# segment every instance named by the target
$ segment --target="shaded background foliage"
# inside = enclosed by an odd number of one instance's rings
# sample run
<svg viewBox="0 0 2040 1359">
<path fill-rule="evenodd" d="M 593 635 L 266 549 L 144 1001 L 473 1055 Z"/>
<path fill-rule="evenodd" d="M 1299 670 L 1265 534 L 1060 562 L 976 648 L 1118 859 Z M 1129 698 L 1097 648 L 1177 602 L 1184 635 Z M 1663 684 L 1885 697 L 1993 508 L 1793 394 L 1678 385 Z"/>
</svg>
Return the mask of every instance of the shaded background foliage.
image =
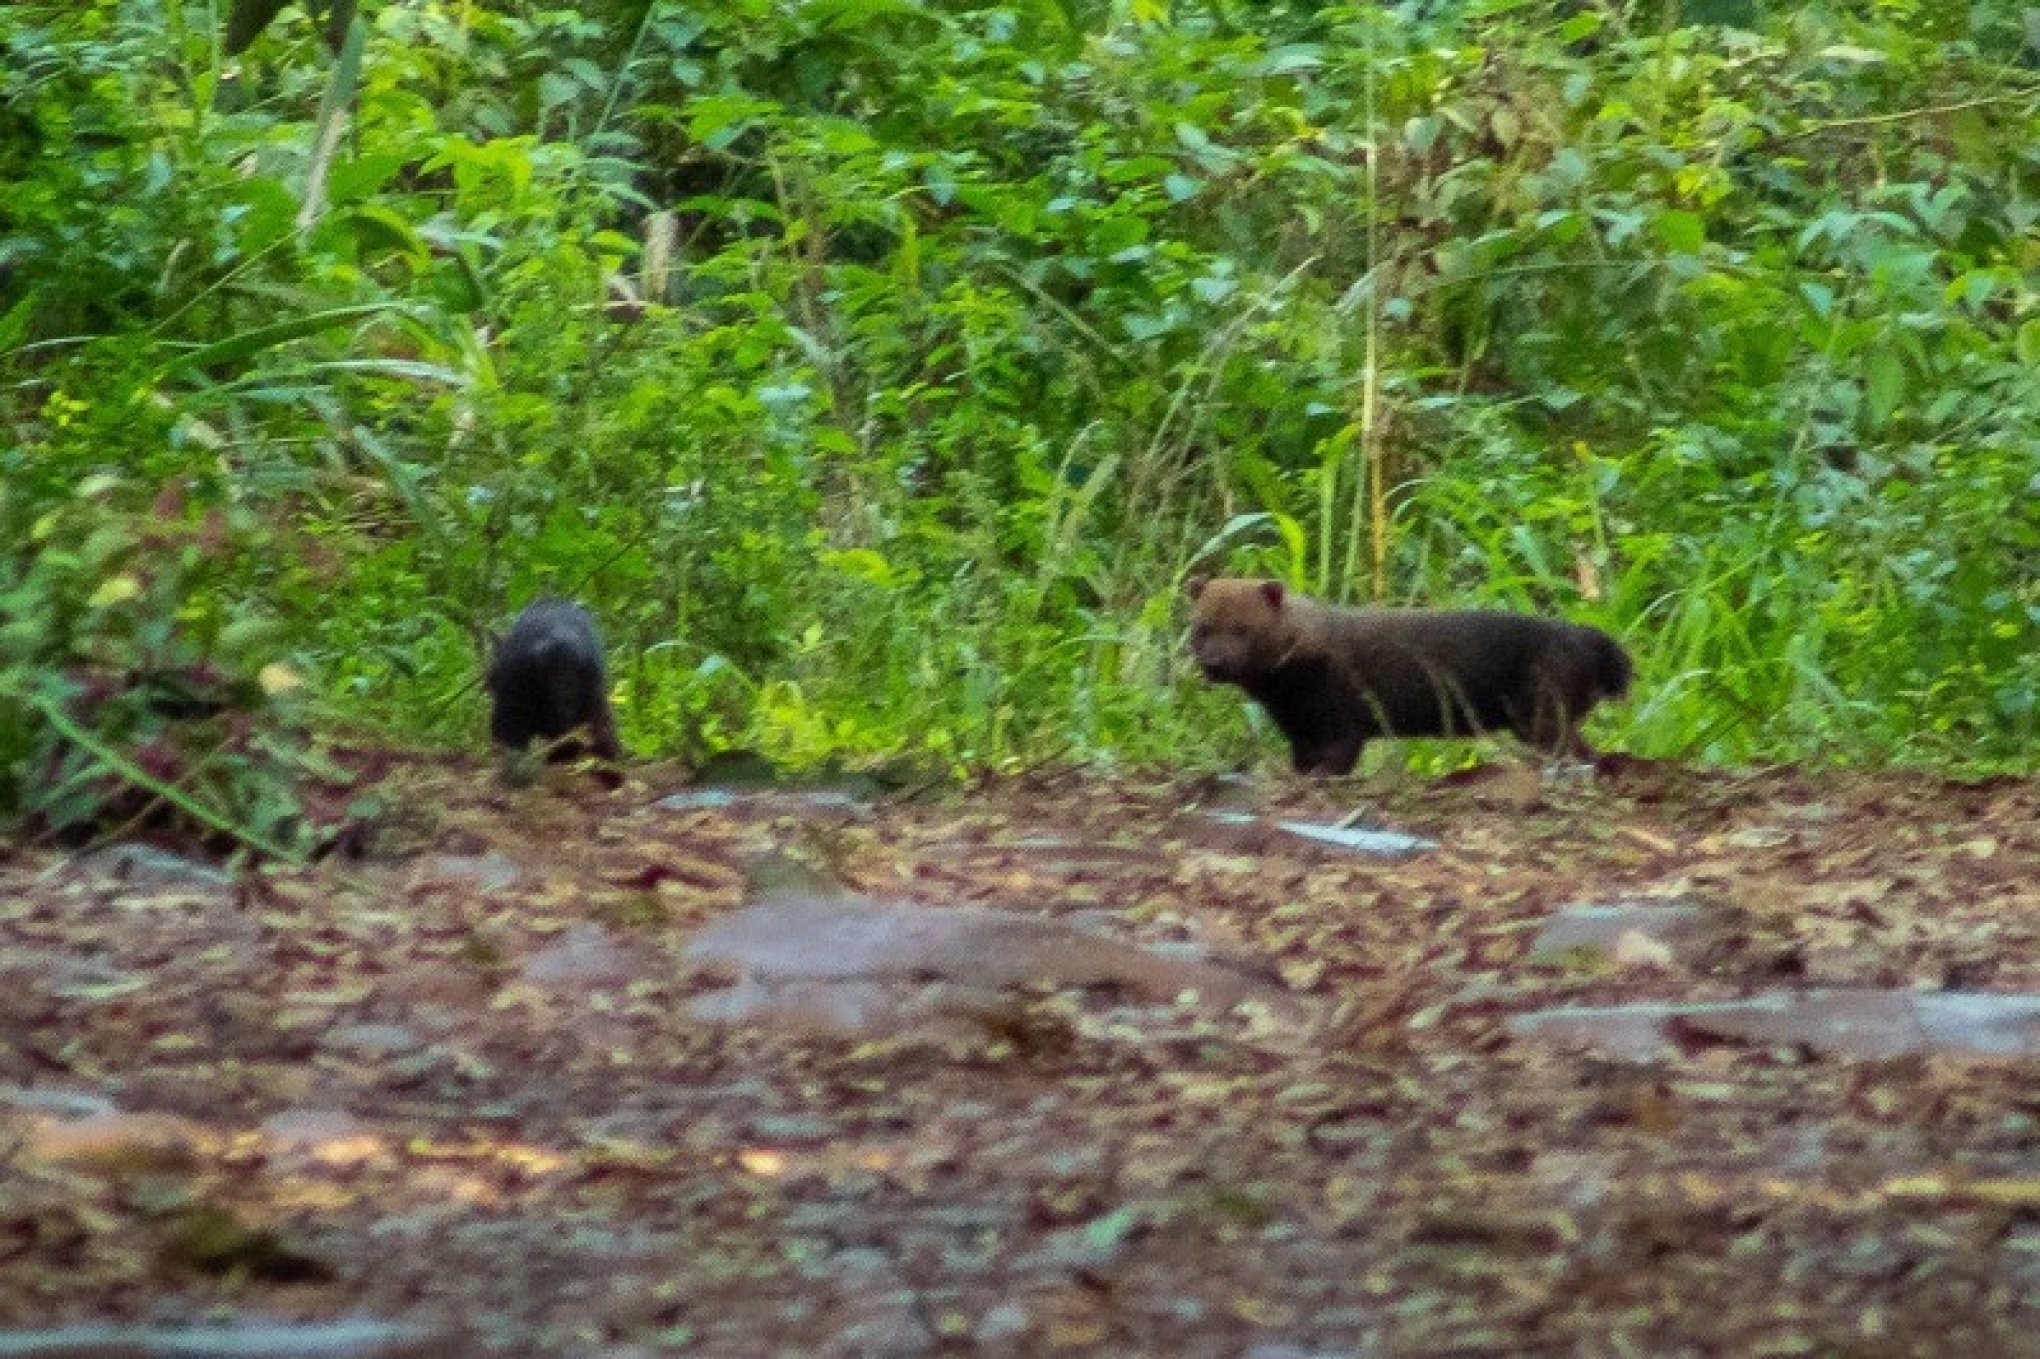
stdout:
<svg viewBox="0 0 2040 1359">
<path fill-rule="evenodd" d="M 17 705 L 12 802 L 66 739 L 32 716 L 78 690 L 80 668 L 149 671 L 116 610 L 146 607 L 173 633 L 237 622 L 341 719 L 408 739 L 477 740 L 476 633 L 542 588 L 585 596 L 608 625 L 628 741 L 685 757 L 748 743 L 795 762 L 919 751 L 960 766 L 1054 757 L 1225 762 L 1254 747 L 1236 700 L 1191 683 L 1177 649 L 1176 592 L 1191 568 L 1268 571 L 1327 596 L 1548 607 L 1612 628 L 1638 653 L 1639 695 L 1599 730 L 1639 752 L 1714 760 L 1797 757 L 2030 766 L 2040 694 L 2040 72 L 2031 7 L 1936 0 L 1269 4 L 1132 0 L 866 0 L 273 7 L 236 14 L 174 0 L 101 0 L 0 10 L 0 501 L 7 635 L 36 636 L 0 656 L 0 703 Z M 178 574 L 141 552 L 55 578 L 34 527 L 75 505 L 89 476 L 95 522 L 132 543 L 221 511 L 234 543 Z M 150 588 L 111 603 L 94 592 L 122 572 Z"/>
</svg>

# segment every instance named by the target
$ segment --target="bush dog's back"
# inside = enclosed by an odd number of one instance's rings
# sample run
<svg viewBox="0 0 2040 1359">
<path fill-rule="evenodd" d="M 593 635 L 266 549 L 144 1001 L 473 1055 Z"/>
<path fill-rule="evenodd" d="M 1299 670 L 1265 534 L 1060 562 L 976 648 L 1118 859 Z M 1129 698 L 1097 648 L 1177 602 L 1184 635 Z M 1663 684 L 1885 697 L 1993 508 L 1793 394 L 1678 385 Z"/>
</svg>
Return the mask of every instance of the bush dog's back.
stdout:
<svg viewBox="0 0 2040 1359">
<path fill-rule="evenodd" d="M 1353 609 L 1329 605 L 1289 591 L 1277 580 L 1196 577 L 1188 584 L 1193 606 L 1192 654 L 1209 680 L 1237 685 L 1262 706 L 1288 739 L 1298 773 L 1350 773 L 1367 741 L 1377 737 L 1458 736 L 1505 729 L 1547 754 L 1585 758 L 1592 753 L 1577 729 L 1597 701 L 1627 692 L 1631 662 L 1616 639 L 1595 628 L 1537 616 L 1487 610 Z"/>
<path fill-rule="evenodd" d="M 612 760 L 622 757 L 610 704 L 601 643 L 592 618 L 582 606 L 561 598 L 543 598 L 530 603 L 516 619 L 506 639 L 494 644 L 485 682 L 492 699 L 491 738 L 516 751 L 535 738 L 555 743 L 578 728 L 585 728 L 594 754 Z M 553 758 L 569 758 L 578 753 L 573 743 L 562 743 L 552 751 Z"/>
</svg>

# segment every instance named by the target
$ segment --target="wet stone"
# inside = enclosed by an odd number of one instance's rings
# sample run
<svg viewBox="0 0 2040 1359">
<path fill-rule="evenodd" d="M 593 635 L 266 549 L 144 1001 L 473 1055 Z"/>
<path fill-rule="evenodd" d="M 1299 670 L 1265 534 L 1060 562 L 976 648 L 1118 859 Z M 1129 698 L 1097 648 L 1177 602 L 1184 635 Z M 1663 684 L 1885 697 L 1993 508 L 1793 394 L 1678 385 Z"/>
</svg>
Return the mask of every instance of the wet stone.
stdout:
<svg viewBox="0 0 2040 1359">
<path fill-rule="evenodd" d="M 636 971 L 632 958 L 606 931 L 595 925 L 581 924 L 570 927 L 554 942 L 531 956 L 525 963 L 523 974 L 526 980 L 540 985 L 561 986 L 585 985 L 600 986 L 620 984 L 632 978 Z"/>
<path fill-rule="evenodd" d="M 781 1146 L 797 1145 L 820 1146 L 826 1144 L 832 1135 L 839 1131 L 839 1124 L 834 1120 L 812 1114 L 790 1113 L 760 1113 L 750 1120 L 749 1131 L 756 1138 L 766 1140 Z"/>
<path fill-rule="evenodd" d="M 64 1121 L 73 1121 L 113 1115 L 117 1108 L 112 1100 L 92 1092 L 55 1089 L 8 1087 L 0 1089 L 0 1107 L 8 1111 L 40 1118 Z"/>
<path fill-rule="evenodd" d="M 429 883 L 470 885 L 486 891 L 502 891 L 514 885 L 523 874 L 515 862 L 503 854 L 492 851 L 477 855 L 437 854 L 426 857 L 417 864 L 416 874 L 421 881 Z"/>
<path fill-rule="evenodd" d="M 902 1359 L 931 1352 L 936 1345 L 936 1338 L 922 1317 L 918 1300 L 910 1290 L 896 1289 L 861 1300 L 851 1308 L 851 1315 L 838 1333 L 837 1341 L 844 1353 L 876 1359 Z"/>
<path fill-rule="evenodd" d="M 972 1201 L 926 1207 L 919 1213 L 920 1218 L 932 1226 L 951 1232 L 975 1235 L 1004 1231 L 1013 1225 L 1020 1212 L 1018 1206 L 994 1201 Z"/>
<path fill-rule="evenodd" d="M 662 810 L 676 811 L 721 810 L 733 806 L 739 799 L 739 794 L 729 789 L 711 787 L 688 790 L 661 798 L 655 805 Z"/>
<path fill-rule="evenodd" d="M 1617 1182 L 1618 1165 L 1612 1154 L 1559 1150 L 1550 1150 L 1536 1154 L 1530 1172 L 1564 1207 L 1574 1211 L 1590 1210 L 1603 1202 Z"/>
<path fill-rule="evenodd" d="M 341 1026 L 329 1035 L 323 1046 L 336 1051 L 367 1057 L 385 1057 L 406 1055 L 423 1048 L 423 1041 L 409 1028 L 398 1024 L 365 1022 Z"/>
<path fill-rule="evenodd" d="M 1310 1144 L 1321 1149 L 1343 1149 L 1381 1144 L 1391 1137 L 1380 1121 L 1369 1119 L 1350 1119 L 1320 1123 L 1309 1129 L 1308 1136 Z"/>
<path fill-rule="evenodd" d="M 1737 1001 L 1697 1003 L 1644 1003 L 1616 1006 L 1559 1008 L 1518 1016 L 1509 1023 L 1516 1035 L 1587 1047 L 1621 1059 L 1647 1061 L 1675 1055 L 1685 1046 L 1727 1044 L 1767 1047 L 1796 1046 L 1835 1057 L 1881 1059 L 1927 1052 L 1978 1058 L 2022 1058 L 2040 1054 L 2040 995 L 1857 990 L 1771 993 Z"/>
<path fill-rule="evenodd" d="M 688 789 L 659 799 L 653 806 L 665 811 L 688 812 L 709 810 L 725 812 L 743 820 L 767 820 L 782 817 L 808 817 L 824 814 L 852 817 L 870 815 L 869 799 L 850 789 L 824 786 L 779 788 L 730 788 L 713 786 Z"/>
<path fill-rule="evenodd" d="M 871 1037 L 917 1035 L 931 1040 L 968 1037 L 977 1030 L 967 1020 L 973 1008 L 955 987 L 946 995 L 929 989 L 864 981 L 761 980 L 748 976 L 735 985 L 698 996 L 688 1004 L 691 1015 L 711 1023 L 768 1027 L 792 1034 L 835 1034 Z M 982 990 L 974 993 L 980 1006 L 997 1004 L 998 992 Z"/>
<path fill-rule="evenodd" d="M 1391 858 L 1413 855 L 1436 847 L 1437 842 L 1426 838 L 1392 830 L 1328 825 L 1285 820 L 1276 822 L 1277 828 L 1291 835 L 1371 856 Z"/>
<path fill-rule="evenodd" d="M 342 1110 L 318 1109 L 289 1109 L 270 1116 L 261 1123 L 261 1132 L 267 1140 L 280 1145 L 309 1145 L 331 1140 L 362 1135 L 367 1131 L 365 1124 Z"/>
<path fill-rule="evenodd" d="M 1701 908 L 1691 903 L 1661 903 L 1623 901 L 1608 903 L 1577 903 L 1560 907 L 1532 941 L 1527 957 L 1533 961 L 1552 960 L 1570 955 L 1602 958 L 1617 962 L 1653 961 L 1658 952 L 1639 945 L 1639 940 L 1654 943 L 1675 959 L 1682 944 L 1689 946 L 1703 932 L 1705 916 Z"/>
<path fill-rule="evenodd" d="M 692 961 L 728 966 L 761 985 L 777 988 L 793 983 L 924 983 L 937 980 L 984 990 L 1038 982 L 1066 988 L 1117 986 L 1162 1001 L 1193 991 L 1203 1005 L 1224 1009 L 1249 1000 L 1300 1020 L 1305 1006 L 1279 987 L 1202 959 L 1173 957 L 1048 919 L 973 907 L 935 907 L 840 897 L 770 902 L 745 908 L 710 924 L 697 934 L 686 950 Z M 830 998 L 847 1006 L 869 1003 L 873 993 L 860 991 Z"/>
<path fill-rule="evenodd" d="M 1002 1302 L 988 1309 L 973 1328 L 972 1341 L 981 1348 L 1016 1347 L 1032 1333 L 1035 1327 L 1033 1319 L 1025 1308 L 1014 1302 Z"/>
<path fill-rule="evenodd" d="M 147 979 L 101 957 L 83 955 L 70 957 L 53 956 L 42 970 L 51 995 L 67 1000 L 95 1004 L 104 1003 L 146 989 Z"/>
<path fill-rule="evenodd" d="M 36 1330 L 0 1331 L 0 1359 L 362 1359 L 462 1359 L 467 1344 L 416 1326 L 355 1319 L 321 1323 L 253 1323 L 185 1328 L 164 1326 L 78 1325 Z"/>
<path fill-rule="evenodd" d="M 828 1258 L 829 1273 L 834 1277 L 845 1282 L 855 1282 L 888 1277 L 894 1273 L 891 1258 L 883 1251 L 870 1247 L 851 1247 L 836 1252 Z"/>
<path fill-rule="evenodd" d="M 148 845 L 121 843 L 106 846 L 83 855 L 73 862 L 76 870 L 136 885 L 187 888 L 196 887 L 229 888 L 234 882 L 233 875 L 212 865 Z"/>
<path fill-rule="evenodd" d="M 83 1116 L 38 1121 L 29 1140 L 29 1150 L 41 1160 L 91 1169 L 138 1172 L 184 1168 L 195 1162 L 217 1139 L 200 1125 L 173 1115 L 144 1112 L 126 1112 L 112 1108 Z"/>
<path fill-rule="evenodd" d="M 1206 820 L 1225 827 L 1247 829 L 1266 826 L 1284 835 L 1375 858 L 1404 858 L 1435 848 L 1437 841 L 1393 830 L 1342 826 L 1290 820 L 1266 821 L 1247 813 L 1227 811 L 1204 812 Z"/>
<path fill-rule="evenodd" d="M 271 1152 L 289 1159 L 332 1164 L 354 1164 L 371 1159 L 386 1149 L 383 1140 L 368 1125 L 342 1110 L 293 1109 L 280 1112 L 264 1120 L 259 1129 Z"/>
<path fill-rule="evenodd" d="M 954 861 L 989 861 L 1050 876 L 1069 877 L 1159 869 L 1168 866 L 1169 854 L 1153 844 L 1127 845 L 1055 835 L 1035 835 L 1006 840 L 959 842 L 931 845 L 921 851 L 929 857 Z"/>
</svg>

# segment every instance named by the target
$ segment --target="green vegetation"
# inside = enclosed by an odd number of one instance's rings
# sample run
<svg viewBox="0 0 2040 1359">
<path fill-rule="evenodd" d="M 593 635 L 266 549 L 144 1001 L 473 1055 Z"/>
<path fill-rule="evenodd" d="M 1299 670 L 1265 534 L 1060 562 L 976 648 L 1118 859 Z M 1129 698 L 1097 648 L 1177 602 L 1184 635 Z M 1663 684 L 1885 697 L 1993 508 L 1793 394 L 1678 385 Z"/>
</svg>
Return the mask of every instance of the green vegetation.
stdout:
<svg viewBox="0 0 2040 1359">
<path fill-rule="evenodd" d="M 1219 761 L 1250 748 L 1236 698 L 1191 683 L 1178 646 L 1179 582 L 1194 567 L 1269 571 L 1326 596 L 1552 607 L 1624 635 L 1641 663 L 1638 696 L 1596 731 L 1646 755 L 2031 765 L 2040 693 L 2040 64 L 2021 5 L 1914 0 L 1238 4 L 1236 0 L 770 0 L 318 6 L 97 0 L 0 6 L 0 759 L 0 802 L 72 824 L 90 808 L 37 806 L 50 760 L 72 762 L 71 798 L 161 736 L 162 703 L 84 704 L 91 678 L 214 665 L 259 714 L 275 701 L 251 676 L 277 664 L 334 720 L 408 740 L 479 741 L 478 633 L 541 588 L 579 594 L 605 619 L 628 743 L 686 757 L 745 744 L 795 762 L 913 752 L 966 766 L 1045 758 Z M 269 827 L 248 773 L 191 794 L 237 827 Z M 99 755 L 54 722 L 93 728 Z"/>
</svg>

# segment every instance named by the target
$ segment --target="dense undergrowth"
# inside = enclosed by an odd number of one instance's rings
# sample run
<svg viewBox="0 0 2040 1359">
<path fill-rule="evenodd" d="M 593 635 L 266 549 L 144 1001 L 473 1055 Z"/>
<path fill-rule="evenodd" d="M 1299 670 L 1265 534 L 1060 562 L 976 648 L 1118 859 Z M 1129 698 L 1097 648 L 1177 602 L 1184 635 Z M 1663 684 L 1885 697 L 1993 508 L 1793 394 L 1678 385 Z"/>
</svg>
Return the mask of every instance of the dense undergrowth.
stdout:
<svg viewBox="0 0 2040 1359">
<path fill-rule="evenodd" d="M 961 766 L 1044 759 L 1227 762 L 1253 747 L 1237 698 L 1193 684 L 1180 655 L 1180 582 L 1193 567 L 1268 571 L 1326 596 L 1546 607 L 1611 628 L 1637 653 L 1639 690 L 1594 731 L 1638 753 L 1724 762 L 1782 757 L 2030 768 L 2040 679 L 2040 65 L 2029 8 L 1926 0 L 1793 4 L 1580 0 L 1248 5 L 1207 0 L 720 0 L 714 4 L 341 3 L 335 48 L 301 9 L 146 0 L 0 7 L 0 802 L 52 824 L 81 824 L 188 712 L 150 697 L 165 674 L 230 687 L 203 722 L 263 721 L 280 698 L 411 740 L 479 741 L 479 634 L 539 589 L 583 596 L 606 622 L 627 742 L 684 758 L 745 744 L 794 762 L 913 753 Z M 142 812 L 176 788 L 235 825 L 281 827 L 248 732 L 227 731 L 143 784 Z"/>
</svg>

